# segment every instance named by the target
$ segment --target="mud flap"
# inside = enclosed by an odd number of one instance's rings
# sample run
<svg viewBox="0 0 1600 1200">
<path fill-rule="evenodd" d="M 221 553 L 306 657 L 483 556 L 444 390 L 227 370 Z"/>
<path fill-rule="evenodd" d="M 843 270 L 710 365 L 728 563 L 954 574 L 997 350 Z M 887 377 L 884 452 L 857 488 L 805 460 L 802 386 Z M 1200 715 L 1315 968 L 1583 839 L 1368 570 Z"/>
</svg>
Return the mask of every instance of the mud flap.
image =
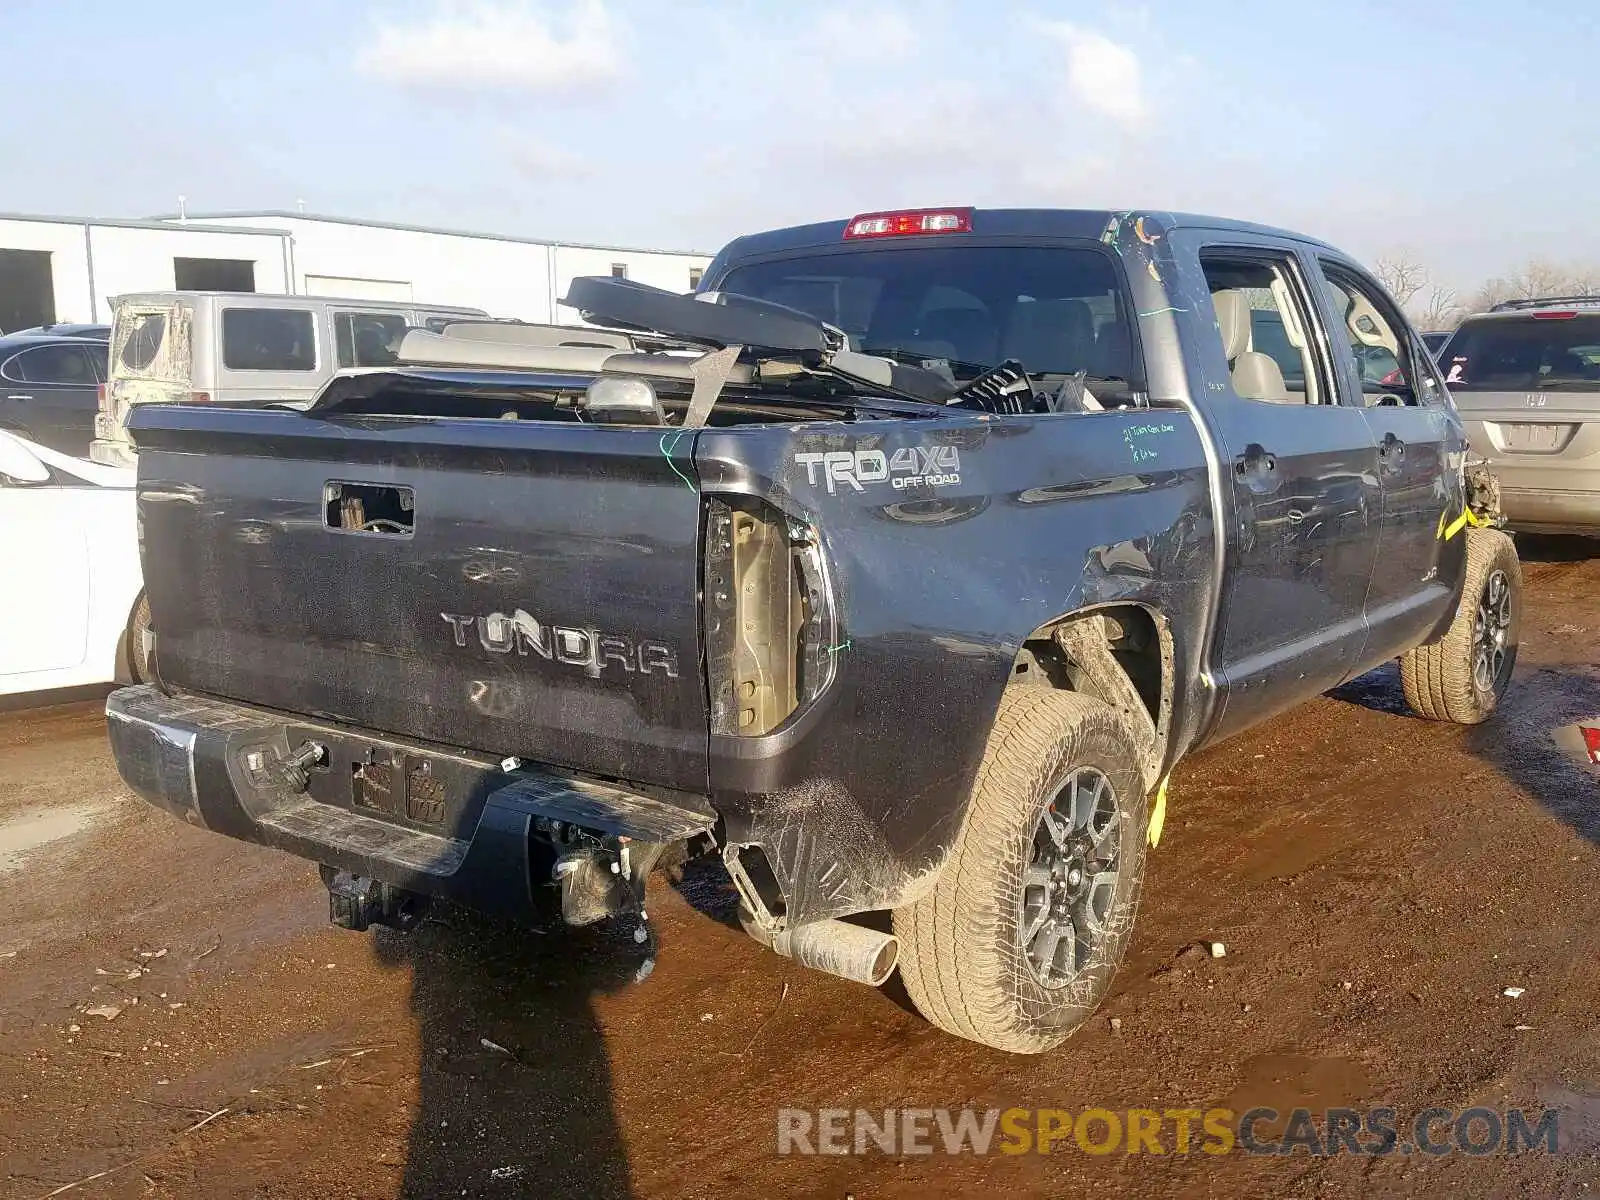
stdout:
<svg viewBox="0 0 1600 1200">
<path fill-rule="evenodd" d="M 1164 827 L 1167 806 L 1169 775 L 1160 781 L 1151 805 L 1147 834 L 1149 846 L 1153 848 L 1158 846 Z"/>
</svg>

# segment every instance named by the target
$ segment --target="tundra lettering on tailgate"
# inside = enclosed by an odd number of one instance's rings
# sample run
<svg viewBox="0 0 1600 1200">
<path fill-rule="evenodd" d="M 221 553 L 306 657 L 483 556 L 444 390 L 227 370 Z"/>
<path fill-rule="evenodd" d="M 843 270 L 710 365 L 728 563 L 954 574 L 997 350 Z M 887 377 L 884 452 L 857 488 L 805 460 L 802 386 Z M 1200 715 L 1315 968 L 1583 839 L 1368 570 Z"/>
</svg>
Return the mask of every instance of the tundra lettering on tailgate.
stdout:
<svg viewBox="0 0 1600 1200">
<path fill-rule="evenodd" d="M 456 646 L 466 648 L 472 632 L 484 650 L 498 654 L 516 653 L 525 657 L 531 652 L 547 660 L 582 668 L 591 678 L 598 678 L 607 667 L 616 667 L 625 672 L 647 674 L 658 672 L 675 679 L 679 674 L 678 652 L 666 643 L 648 639 L 637 639 L 591 629 L 544 625 L 520 607 L 509 615 L 499 612 L 482 615 L 440 613 L 451 628 Z"/>
</svg>

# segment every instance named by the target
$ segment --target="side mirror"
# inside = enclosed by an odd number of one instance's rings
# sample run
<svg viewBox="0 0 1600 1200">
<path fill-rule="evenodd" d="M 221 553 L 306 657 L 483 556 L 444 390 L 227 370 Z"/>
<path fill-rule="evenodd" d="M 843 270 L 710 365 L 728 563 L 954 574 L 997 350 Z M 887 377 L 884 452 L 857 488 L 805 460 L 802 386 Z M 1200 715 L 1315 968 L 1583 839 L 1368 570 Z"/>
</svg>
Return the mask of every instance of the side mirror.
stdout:
<svg viewBox="0 0 1600 1200">
<path fill-rule="evenodd" d="M 23 484 L 36 484 L 48 482 L 51 477 L 49 469 L 22 440 L 7 432 L 0 431 L 0 476 L 4 476 Z"/>
</svg>

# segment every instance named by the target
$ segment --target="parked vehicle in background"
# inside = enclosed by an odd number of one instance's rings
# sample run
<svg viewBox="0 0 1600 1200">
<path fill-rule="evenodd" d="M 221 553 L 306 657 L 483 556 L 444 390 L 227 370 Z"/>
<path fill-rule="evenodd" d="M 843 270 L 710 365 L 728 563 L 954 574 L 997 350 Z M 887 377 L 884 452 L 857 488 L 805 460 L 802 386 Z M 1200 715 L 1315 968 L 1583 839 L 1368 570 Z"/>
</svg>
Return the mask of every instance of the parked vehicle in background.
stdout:
<svg viewBox="0 0 1600 1200">
<path fill-rule="evenodd" d="M 107 343 L 93 338 L 32 330 L 0 337 L 0 427 L 67 455 L 87 456 L 93 439 L 101 387 L 107 375 Z"/>
<path fill-rule="evenodd" d="M 131 469 L 107 467 L 59 453 L 0 430 L 0 595 L 0 695 L 144 679 L 143 631 L 149 623 L 142 590 L 135 507 L 135 474 Z"/>
<path fill-rule="evenodd" d="M 130 408 L 148 402 L 205 402 L 221 404 L 308 404 L 338 368 L 386 365 L 394 361 L 394 348 L 409 326 L 438 329 L 453 321 L 485 317 L 483 310 L 439 305 L 247 293 L 176 291 L 114 297 L 109 376 L 94 422 L 93 461 L 113 465 L 131 465 L 133 458 L 125 427 Z"/>
<path fill-rule="evenodd" d="M 107 702 L 112 748 L 129 786 L 184 820 L 321 862 L 338 923 L 410 925 L 429 896 L 522 918 L 555 911 L 571 925 L 625 916 L 645 944 L 644 881 L 664 853 L 718 854 L 735 882 L 750 935 L 800 963 L 877 985 L 897 963 L 918 1010 L 950 1033 L 1027 1053 L 1057 1045 L 1101 1003 L 1129 941 L 1149 844 L 1160 837 L 1168 774 L 1184 756 L 1398 656 L 1404 696 L 1420 716 L 1469 724 L 1488 719 L 1512 678 L 1521 606 L 1518 556 L 1494 521 L 1492 482 L 1467 463 L 1461 426 L 1435 364 L 1381 285 L 1329 245 L 1240 222 L 1156 213 L 956 209 L 872 215 L 739 238 L 717 257 L 695 297 L 607 277 L 575 280 L 565 302 L 601 329 L 514 327 L 406 333 L 398 365 L 336 376 L 308 410 L 148 404 L 133 414 L 157 684 L 120 690 Z M 1356 348 L 1382 348 L 1403 378 L 1373 383 L 1358 372 Z M 1258 331 L 1297 365 L 1291 374 L 1253 343 Z M 843 919 L 892 912 L 892 931 Z"/>
<path fill-rule="evenodd" d="M 1421 337 L 1427 350 L 1437 359 L 1440 352 L 1451 336 L 1451 331 L 1431 331 L 1422 333 Z"/>
<path fill-rule="evenodd" d="M 1576 533 L 1600 537 L 1600 297 L 1550 298 L 1508 301 L 1462 322 L 1438 357 L 1474 448 L 1488 459 L 1501 484 L 1503 508 L 1512 527 L 1533 532 Z"/>
</svg>

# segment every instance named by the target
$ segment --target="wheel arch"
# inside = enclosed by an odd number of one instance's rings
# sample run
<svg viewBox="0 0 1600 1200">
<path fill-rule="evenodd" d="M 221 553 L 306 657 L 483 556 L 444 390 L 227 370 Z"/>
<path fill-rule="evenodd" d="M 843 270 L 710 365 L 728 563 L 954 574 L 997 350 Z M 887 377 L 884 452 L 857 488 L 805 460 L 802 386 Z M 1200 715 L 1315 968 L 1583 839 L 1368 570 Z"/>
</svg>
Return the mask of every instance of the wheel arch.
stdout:
<svg viewBox="0 0 1600 1200">
<path fill-rule="evenodd" d="M 1140 769 L 1147 789 L 1157 785 L 1166 768 L 1171 737 L 1175 684 L 1177 672 L 1174 642 L 1170 621 L 1159 609 L 1143 603 L 1122 601 L 1089 606 L 1065 613 L 1040 625 L 1027 637 L 1013 662 L 1009 687 L 1042 686 L 1092 695 L 1123 714 L 1138 732 L 1141 755 Z"/>
</svg>

